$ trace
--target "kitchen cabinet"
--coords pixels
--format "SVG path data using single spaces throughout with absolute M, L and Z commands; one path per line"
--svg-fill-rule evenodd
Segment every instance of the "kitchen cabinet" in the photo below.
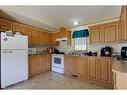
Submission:
M 96 79 L 96 65 L 97 59 L 95 58 L 88 58 L 88 64 L 89 76 L 90 79 Z
M 95 80 L 108 84 L 112 84 L 112 62 L 111 58 L 106 58 L 100 57 L 98 58 L 94 57 L 92 58 L 88 58 L 88 62 L 89 72 L 89 78 Z
M 127 89 L 127 74 L 125 73 L 124 73 L 117 71 L 113 71 L 113 77 L 114 85 L 114 89 L 122 90 L 123 89 Z
M 122 8 L 120 17 L 119 22 L 119 33 L 118 31 L 119 38 L 119 42 L 121 42 L 127 40 L 127 6 L 123 6 Z
M 32 34 L 32 29 L 27 27 L 24 27 L 24 31 L 20 32 L 23 34 L 27 36 L 28 36 L 28 43 L 29 47 L 31 45 L 33 45 Z
M 13 31 L 14 32 L 19 32 L 24 35 L 27 35 L 28 37 L 28 42 L 29 46 L 51 46 L 52 44 L 52 33 L 50 33 L 46 30 L 38 28 L 37 28 L 30 26 L 14 22 L 2 19 L 0 19 L 0 31 L 4 31 L 2 32 L 9 30 Z
M 70 45 L 71 45 L 71 31 L 69 30 L 66 30 L 58 32 L 52 34 L 52 45 L 55 46 L 59 46 L 59 42 L 55 41 L 58 37 L 59 38 L 67 37 L 67 44 Z
M 101 28 L 102 28 L 102 33 L 103 33 L 105 34 L 101 34 L 104 35 L 104 40 L 103 38 L 105 44 L 106 43 L 117 43 L 118 41 L 118 21 L 114 21 L 116 22 L 106 23 L 108 24 L 103 24 Z
M 76 57 L 77 60 L 76 65 L 76 75 L 80 77 L 83 77 L 88 78 L 88 61 L 87 57 Z
M 47 46 L 51 46 L 52 44 L 52 34 L 50 33 L 45 32 L 45 45 Z
M 52 70 L 51 69 L 51 55 L 49 54 L 39 54 L 41 55 L 37 54 L 39 55 L 29 55 L 29 77 L 33 77 L 34 76 L 40 74 L 44 72 Z
M 100 42 L 100 26 L 98 25 L 89 27 L 90 29 L 90 37 L 89 40 L 90 38 L 89 42 L 93 44 L 99 44 Z
M 59 46 L 59 42 L 55 41 L 58 37 L 58 33 L 53 33 L 52 36 L 52 45 L 55 46 Z
M 24 35 L 25 34 L 24 31 L 24 27 L 21 25 L 17 24 L 13 24 L 12 31 L 15 32 L 19 32 L 19 33 Z
M 111 58 L 103 57 L 89 57 L 73 56 L 65 56 L 65 67 L 64 65 L 65 74 L 71 75 L 75 75 L 79 77 L 80 78 L 84 78 L 92 80 L 106 84 L 111 85 L 112 85 L 112 62 Z
M 111 83 L 112 81 L 111 77 L 112 79 L 112 67 L 111 69 L 112 65 L 112 60 L 110 59 L 104 58 L 102 59 L 98 59 L 101 61 L 100 64 L 100 73 L 101 71 L 100 76 L 100 80 L 106 83 Z
M 12 30 L 12 24 L 9 22 L 3 21 L 5 20 L 0 19 L 0 31 L 4 32 L 10 30 Z
M 76 60 L 75 56 L 65 56 L 64 59 L 65 59 L 64 62 L 64 73 L 70 75 L 75 75 L 76 73 Z
M 91 26 L 89 27 L 90 31 L 90 36 L 89 40 L 90 44 L 107 44 L 118 43 L 118 21 L 112 21 L 114 22 L 110 22 L 103 24 Z

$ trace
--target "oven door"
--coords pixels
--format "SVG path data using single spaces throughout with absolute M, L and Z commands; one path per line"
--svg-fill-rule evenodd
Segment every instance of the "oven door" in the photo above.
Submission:
M 64 68 L 64 56 L 62 55 L 57 55 L 59 56 L 55 55 L 55 57 L 53 54 L 52 59 L 52 66 L 60 68 Z

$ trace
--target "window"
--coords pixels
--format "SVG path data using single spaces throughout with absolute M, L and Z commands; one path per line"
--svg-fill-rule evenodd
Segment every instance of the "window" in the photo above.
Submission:
M 74 44 L 75 50 L 87 50 L 87 37 L 84 37 L 80 38 L 74 38 Z

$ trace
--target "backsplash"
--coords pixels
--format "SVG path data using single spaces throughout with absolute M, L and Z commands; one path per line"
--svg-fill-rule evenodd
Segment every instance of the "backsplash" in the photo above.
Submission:
M 100 51 L 102 47 L 109 46 L 113 47 L 115 52 L 120 52 L 121 51 L 121 47 L 126 46 L 127 46 L 127 42 L 123 42 L 125 43 L 113 44 L 106 45 L 108 44 L 104 45 L 105 44 L 101 45 L 88 45 L 88 51 L 94 51 L 92 52 Z M 67 42 L 65 41 L 62 42 L 60 42 L 60 46 L 56 46 L 55 49 L 56 47 L 59 51 L 63 52 L 68 51 L 73 51 L 74 49 L 73 43 L 71 46 L 67 45 Z M 42 46 L 44 47 L 40 46 L 42 47 L 36 46 L 34 46 L 32 47 L 37 49 L 37 51 L 43 51 L 44 49 L 50 47 L 48 46 Z
M 111 46 L 114 50 L 116 52 L 120 52 L 121 51 L 121 47 L 126 46 L 127 46 L 127 42 L 123 42 L 125 43 L 113 44 L 111 44 L 107 45 L 109 44 L 105 44 L 99 45 L 100 44 L 96 45 L 88 45 L 88 51 L 92 51 L 97 52 L 95 51 L 100 51 L 102 47 L 109 46 Z M 56 47 L 59 51 L 64 51 L 62 52 L 67 51 L 73 51 L 74 50 L 74 46 L 72 45 L 73 46 L 68 46 L 66 42 L 60 42 L 60 46 Z
M 62 41 L 64 42 L 60 42 L 60 46 L 56 46 L 55 49 L 56 47 L 59 51 L 63 52 L 68 51 L 73 51 L 74 49 L 74 47 L 72 46 L 67 45 L 67 41 Z
M 49 48 L 51 46 L 32 46 L 28 48 L 36 48 L 36 51 L 44 51 L 45 48 Z
M 127 46 L 127 42 L 123 42 L 125 43 L 113 44 L 106 45 L 108 44 L 104 45 L 105 44 L 101 45 L 89 45 L 88 48 L 89 51 L 97 51 L 101 50 L 102 47 L 109 46 L 113 48 L 115 52 L 120 52 L 121 51 L 121 47 L 126 46 Z

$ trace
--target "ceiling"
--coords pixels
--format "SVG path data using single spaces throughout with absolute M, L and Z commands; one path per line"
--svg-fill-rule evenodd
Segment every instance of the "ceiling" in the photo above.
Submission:
M 3 18 L 4 18 L 18 22 L 30 25 L 37 27 L 46 29 L 50 31 L 56 31 L 61 27 L 69 28 L 76 27 L 71 23 L 75 20 L 77 20 L 80 22 L 79 26 L 97 22 L 104 21 L 108 19 L 112 19 L 117 18 L 120 16 L 121 8 L 121 6 L 90 6 L 86 5 L 88 6 L 0 6 L 0 17 Z

